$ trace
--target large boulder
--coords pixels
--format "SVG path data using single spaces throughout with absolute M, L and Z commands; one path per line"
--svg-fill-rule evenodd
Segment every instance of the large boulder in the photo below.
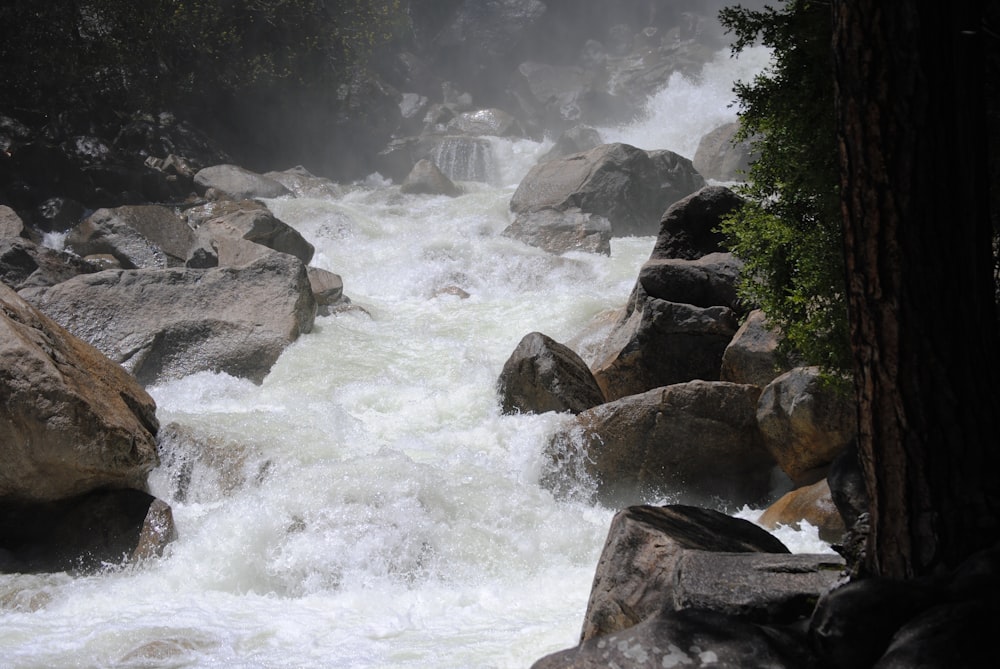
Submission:
M 694 260 L 676 259 L 653 259 L 646 262 L 640 270 L 638 280 L 647 295 L 653 298 L 693 305 L 699 307 L 725 306 L 737 312 L 741 311 L 736 286 L 743 263 L 730 253 L 713 253 Z
M 673 258 L 696 259 L 708 254 L 725 251 L 723 234 L 717 230 L 723 218 L 742 205 L 743 199 L 731 190 L 721 186 L 707 186 L 673 203 L 663 214 L 654 247 L 650 259 Z
M 640 505 L 628 507 L 617 513 L 612 521 L 596 570 L 582 629 L 581 641 L 625 630 L 667 607 L 673 607 L 673 593 L 678 572 L 678 562 L 689 551 L 716 551 L 730 554 L 749 552 L 758 553 L 789 554 L 788 550 L 777 538 L 752 523 L 709 509 L 679 505 L 657 506 Z
M 155 438 L 158 427 L 154 402 L 132 377 L 90 345 L 78 339 L 37 310 L 7 286 L 0 284 L 0 429 L 0 500 L 7 502 L 44 502 L 62 499 L 104 487 L 145 489 L 147 473 L 158 463 Z M 81 319 L 90 315 L 86 309 L 81 309 Z
M 555 254 L 560 254 L 572 251 L 580 251 L 607 255 L 611 253 L 610 241 L 612 234 L 610 222 L 601 215 L 586 213 L 574 208 L 564 210 L 544 209 L 530 212 L 520 215 L 503 231 L 503 235 Z
M 556 464 L 556 472 L 547 479 L 548 484 L 558 483 L 565 472 L 581 471 L 596 482 L 598 499 L 609 506 L 631 503 L 658 495 L 668 495 L 680 502 L 714 505 L 758 504 L 768 496 L 774 460 L 761 445 L 754 417 L 760 388 L 719 382 L 692 381 L 656 389 L 603 404 L 583 412 L 553 436 L 547 450 Z
M 764 444 L 786 474 L 799 486 L 813 483 L 825 476 L 830 463 L 853 441 L 857 432 L 856 408 L 852 396 L 823 374 L 818 367 L 798 367 L 778 377 L 763 389 L 757 410 L 757 421 L 764 439 Z
M 73 229 L 66 239 L 66 246 L 81 256 L 109 254 L 115 257 L 123 269 L 156 268 L 183 265 L 195 241 L 194 232 L 187 223 L 170 209 L 156 205 L 140 205 L 98 210 Z
M 186 218 L 195 230 L 196 238 L 195 248 L 209 249 L 217 257 L 219 266 L 237 266 L 247 264 L 269 254 L 272 250 L 291 255 L 297 258 L 304 264 L 308 264 L 314 255 L 314 247 L 299 232 L 276 217 L 264 206 L 254 202 L 243 201 L 230 203 L 210 204 L 201 209 L 189 211 Z
M 756 157 L 750 140 L 736 141 L 736 134 L 739 129 L 739 122 L 725 124 L 709 132 L 701 138 L 693 159 L 694 166 L 705 178 L 720 181 L 745 181 L 750 166 Z
M 604 397 L 584 361 L 572 350 L 541 333 L 533 332 L 524 337 L 506 362 L 498 379 L 498 396 L 503 413 L 543 413 L 549 411 L 579 413 L 604 402 Z
M 697 379 L 709 381 L 719 380 L 722 356 L 738 327 L 737 315 L 729 308 L 722 306 L 702 307 L 648 297 L 639 287 L 626 310 L 602 345 L 592 365 L 593 373 L 609 401 L 647 391 L 654 388 Z
M 232 200 L 240 200 L 260 198 L 273 198 L 291 195 L 290 191 L 278 181 L 235 165 L 229 164 L 222 164 L 201 169 L 194 175 L 194 185 L 200 194 L 204 195 L 209 189 L 213 189 L 216 193 L 221 193 Z
M 111 270 L 76 277 L 53 287 L 21 291 L 26 298 L 79 337 L 92 344 L 146 385 L 208 369 L 261 382 L 282 351 L 300 335 L 311 330 L 317 308 L 303 263 L 287 254 L 271 252 L 248 265 L 204 270 L 173 268 L 161 270 Z
M 726 381 L 756 385 L 762 388 L 766 386 L 778 376 L 789 371 L 791 367 L 786 357 L 779 353 L 779 334 L 768 323 L 762 310 L 754 310 L 749 313 L 723 354 L 720 379 Z
M 599 146 L 588 151 L 538 164 L 525 176 L 511 199 L 510 208 L 517 216 L 544 209 L 564 210 L 575 209 L 605 217 L 610 221 L 614 236 L 647 235 L 656 234 L 660 215 L 673 203 L 701 187 L 705 183 L 687 160 L 669 151 L 647 152 L 626 144 L 614 143 Z

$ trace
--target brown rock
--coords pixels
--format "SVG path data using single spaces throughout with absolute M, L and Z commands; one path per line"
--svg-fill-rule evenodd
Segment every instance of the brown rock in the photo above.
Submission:
M 825 478 L 813 484 L 797 489 L 784 495 L 764 512 L 758 522 L 769 529 L 774 529 L 780 525 L 799 527 L 801 521 L 805 521 L 819 529 L 819 535 L 825 542 L 838 543 L 843 539 L 845 524 L 832 499 L 829 486 Z

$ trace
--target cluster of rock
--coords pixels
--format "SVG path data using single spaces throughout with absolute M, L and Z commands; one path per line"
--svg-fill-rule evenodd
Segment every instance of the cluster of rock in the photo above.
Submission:
M 579 493 L 582 480 L 606 506 L 617 507 L 594 578 L 578 646 L 538 659 L 532 669 L 590 669 L 600 667 L 829 667 L 833 669 L 973 666 L 990 652 L 1000 549 L 976 554 L 955 570 L 910 584 L 878 579 L 849 580 L 844 559 L 834 554 L 793 554 L 765 528 L 809 522 L 844 555 L 853 559 L 866 526 L 868 503 L 854 448 L 856 418 L 852 401 L 815 367 L 798 367 L 777 355 L 778 337 L 758 311 L 746 312 L 734 289 L 740 262 L 718 248 L 717 220 L 740 201 L 727 189 L 711 185 L 671 206 L 663 217 L 657 243 L 627 303 L 586 352 L 590 364 L 571 348 L 537 332 L 526 335 L 507 361 L 498 380 L 498 397 L 504 413 L 557 411 L 572 414 L 547 447 L 553 466 L 544 481 L 557 493 Z M 772 503 L 756 524 L 713 510 Z M 678 502 L 660 507 L 641 502 L 666 497 Z M 579 339 L 594 342 L 594 332 Z
M 198 170 L 190 182 L 199 195 L 176 207 L 145 204 L 99 209 L 65 231 L 65 252 L 35 243 L 38 231 L 25 226 L 13 210 L 0 205 L 0 343 L 4 351 L 0 368 L 0 455 L 0 528 L 6 542 L 0 554 L 0 571 L 91 570 L 159 553 L 175 535 L 168 505 L 149 496 L 146 477 L 158 463 L 156 405 L 142 387 L 201 371 L 222 372 L 260 382 L 286 347 L 312 328 L 315 316 L 349 305 L 339 276 L 309 265 L 314 247 L 257 200 L 334 186 L 299 170 L 262 176 L 228 164 Z

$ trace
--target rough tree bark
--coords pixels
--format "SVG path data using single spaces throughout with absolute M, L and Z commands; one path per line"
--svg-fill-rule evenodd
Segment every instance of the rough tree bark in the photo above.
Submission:
M 905 579 L 952 566 L 973 551 L 1000 539 L 1000 451 L 997 314 L 993 296 L 981 53 L 983 3 L 970 0 L 942 4 L 873 0 L 834 0 L 834 43 L 848 297 L 860 423 L 859 449 L 871 500 L 871 527 L 861 572 Z

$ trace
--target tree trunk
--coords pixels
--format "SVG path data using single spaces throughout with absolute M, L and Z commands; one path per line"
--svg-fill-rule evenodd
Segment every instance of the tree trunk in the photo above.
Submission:
M 859 413 L 859 449 L 871 500 L 871 526 L 862 572 L 905 579 L 954 565 L 970 553 L 1000 539 L 1000 430 L 998 426 L 998 345 L 996 308 L 993 297 L 981 48 L 982 3 L 971 0 L 942 4 L 872 0 L 833 0 L 838 126 L 849 311 Z

